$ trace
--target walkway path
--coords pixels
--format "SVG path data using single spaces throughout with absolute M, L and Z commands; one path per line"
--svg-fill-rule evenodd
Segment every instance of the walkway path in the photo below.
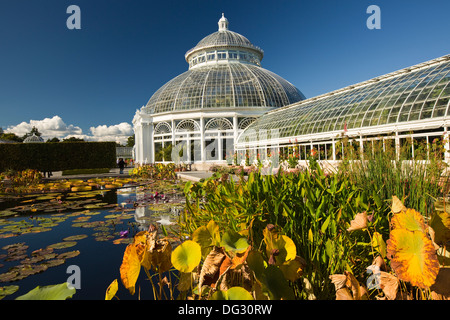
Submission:
M 202 179 L 206 179 L 212 176 L 213 173 L 208 171 L 189 171 L 185 172 L 177 173 L 178 178 L 182 180 L 185 180 L 197 182 L 201 180 Z
M 112 168 L 109 173 L 90 174 L 86 174 L 72 175 L 62 176 L 62 171 L 53 172 L 51 178 L 44 178 L 48 181 L 52 180 L 71 179 L 81 179 L 83 180 L 95 178 L 114 177 L 121 177 L 125 178 L 129 177 L 129 171 L 134 168 L 125 168 L 123 174 L 120 174 L 118 168 Z M 177 177 L 182 180 L 198 182 L 202 179 L 206 179 L 212 176 L 214 172 L 204 171 L 188 171 L 184 172 L 178 172 Z

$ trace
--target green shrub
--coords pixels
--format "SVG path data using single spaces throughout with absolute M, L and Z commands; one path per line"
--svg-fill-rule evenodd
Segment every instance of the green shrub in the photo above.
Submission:
M 94 169 L 79 169 L 65 170 L 62 172 L 62 176 L 72 175 L 85 174 L 94 174 L 109 173 L 110 169 L 108 168 L 96 168 Z
M 68 143 L 42 143 L 30 144 L 26 143 L 8 144 L 0 144 L 0 172 L 9 169 L 19 170 L 32 169 L 40 171 L 60 171 L 72 169 L 107 168 L 111 168 L 116 166 L 116 149 L 114 142 L 72 142 Z

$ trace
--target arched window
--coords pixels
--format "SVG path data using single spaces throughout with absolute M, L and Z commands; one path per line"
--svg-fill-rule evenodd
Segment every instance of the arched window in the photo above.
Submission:
M 200 127 L 198 123 L 196 121 L 192 120 L 188 119 L 190 120 L 183 120 L 177 124 L 176 128 L 176 132 L 185 132 L 196 131 L 200 131 Z
M 240 119 L 239 125 L 239 129 L 244 129 L 246 128 L 257 119 L 253 117 L 247 117 L 245 118 L 241 120 Z
M 172 131 L 171 126 L 166 122 L 160 122 L 155 126 L 154 133 L 155 135 L 162 134 L 170 134 Z
M 205 126 L 205 130 L 220 130 L 222 131 L 227 130 L 231 130 L 233 129 L 233 125 L 232 124 L 228 119 L 224 118 L 213 118 L 207 122 Z

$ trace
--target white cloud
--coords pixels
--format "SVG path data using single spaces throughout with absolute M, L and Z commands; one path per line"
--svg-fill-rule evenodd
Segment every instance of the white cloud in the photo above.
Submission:
M 132 127 L 129 123 L 123 122 L 122 123 L 115 125 L 108 126 L 104 125 L 100 125 L 96 127 L 91 127 L 90 129 L 92 137 L 95 141 L 115 141 L 119 143 L 125 144 L 129 136 L 133 135 L 134 132 Z
M 42 132 L 42 136 L 45 140 L 51 138 L 56 137 L 60 139 L 65 137 L 68 135 L 77 135 L 82 134 L 82 130 L 80 127 L 72 125 L 66 125 L 59 115 L 52 118 L 45 118 L 42 120 L 30 120 L 30 122 L 23 122 L 15 126 L 10 126 L 4 131 L 8 132 L 12 132 L 19 136 L 22 136 L 30 132 L 33 127 L 36 127 L 41 134 Z
M 128 137 L 134 134 L 133 129 L 129 123 L 123 122 L 119 124 L 110 126 L 102 125 L 90 128 L 90 134 L 85 134 L 81 128 L 72 124 L 68 125 L 57 115 L 52 118 L 46 118 L 42 120 L 31 120 L 28 122 L 23 122 L 14 126 L 9 126 L 4 132 L 12 132 L 20 137 L 30 132 L 33 127 L 36 127 L 41 134 L 44 140 L 50 139 L 56 137 L 61 140 L 67 138 L 74 137 L 83 139 L 86 141 L 114 141 L 122 144 L 126 144 Z

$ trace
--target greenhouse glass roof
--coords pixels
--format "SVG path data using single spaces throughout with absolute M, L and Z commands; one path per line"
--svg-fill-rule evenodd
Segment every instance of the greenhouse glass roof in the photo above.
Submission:
M 154 114 L 166 112 L 211 108 L 248 107 L 281 107 L 305 99 L 300 91 L 290 83 L 279 76 L 263 68 L 249 64 L 233 63 L 222 65 L 216 65 L 189 70 L 169 81 L 154 94 L 147 104 L 147 108 L 151 108 Z
M 323 139 L 334 137 L 338 133 L 345 131 L 357 130 L 361 133 L 366 128 L 385 126 L 393 127 L 398 125 L 444 118 L 449 116 L 450 82 L 450 54 L 439 58 L 435 59 L 326 94 L 298 102 L 269 112 L 260 117 L 241 134 L 237 142 L 238 146 L 249 143 L 255 145 L 259 141 L 264 139 L 258 136 L 260 132 L 275 132 L 278 140 L 285 138 L 295 138 L 299 140 L 312 140 L 322 133 Z

